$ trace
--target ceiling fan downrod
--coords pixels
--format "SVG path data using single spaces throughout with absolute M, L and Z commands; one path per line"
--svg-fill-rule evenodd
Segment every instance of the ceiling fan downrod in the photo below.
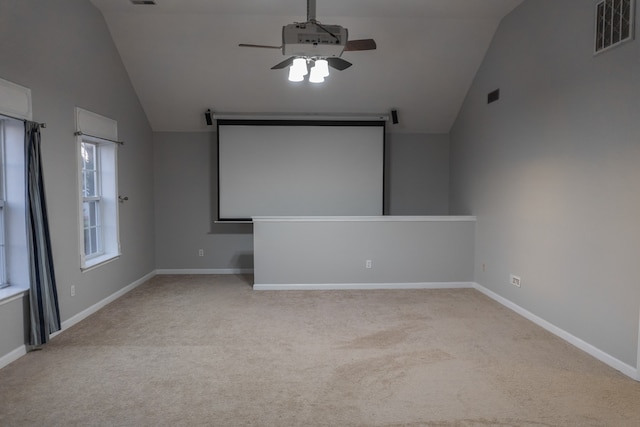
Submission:
M 317 22 L 316 19 L 316 0 L 307 0 L 307 22 L 313 22 L 313 23 Z

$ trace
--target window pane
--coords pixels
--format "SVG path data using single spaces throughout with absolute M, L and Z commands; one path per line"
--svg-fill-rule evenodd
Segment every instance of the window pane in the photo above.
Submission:
M 92 254 L 91 250 L 91 246 L 90 235 L 89 230 L 85 228 L 84 233 L 84 250 L 85 256 L 91 255 Z
M 91 200 L 83 202 L 84 252 L 85 256 L 89 256 L 101 253 L 102 249 L 101 245 L 100 232 L 101 227 L 100 222 L 100 200 Z
M 0 204 L 0 286 L 6 283 L 6 276 L 5 271 L 6 267 L 5 262 L 5 253 L 4 230 L 4 211 L 3 204 Z
M 98 253 L 99 249 L 98 248 L 98 242 L 97 229 L 95 228 L 91 228 L 90 231 L 91 247 L 92 253 Z
M 93 197 L 98 195 L 97 190 L 97 185 L 96 172 L 88 171 L 83 171 L 82 176 L 83 174 L 83 197 Z
M 0 201 L 0 247 L 4 247 L 4 205 L 5 204 Z
M 622 7 L 622 11 L 621 36 L 623 40 L 629 38 L 631 34 L 631 27 L 630 25 L 632 17 L 631 16 L 631 5 L 629 0 L 624 0 L 624 3 Z
M 90 212 L 89 203 L 91 202 L 83 202 L 83 228 L 86 229 L 90 226 Z
M 92 201 L 87 201 L 83 202 L 83 228 L 95 227 L 99 225 L 99 201 L 94 200 Z
M 89 202 L 89 210 L 90 208 L 89 215 L 89 225 L 90 227 L 94 227 L 98 225 L 97 210 L 97 202 L 95 201 L 91 201 L 93 202 Z
M 81 145 L 82 169 L 82 192 L 84 197 L 91 197 L 98 196 L 97 161 L 97 148 L 95 144 L 92 144 L 83 142 Z
M 92 171 L 94 172 L 89 173 L 87 177 L 87 182 L 88 188 L 90 192 L 90 196 L 97 196 L 99 195 L 98 190 L 98 186 L 97 171 Z
M 81 151 L 83 163 L 83 170 L 96 170 L 96 165 L 95 158 L 96 150 L 95 145 L 83 142 L 81 145 Z

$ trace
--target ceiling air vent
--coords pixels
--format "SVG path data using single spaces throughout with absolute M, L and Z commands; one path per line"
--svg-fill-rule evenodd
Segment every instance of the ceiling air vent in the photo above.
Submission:
M 618 45 L 622 43 L 633 39 L 634 23 L 634 4 L 635 0 L 604 0 L 596 4 L 595 41 L 595 54 Z
M 154 5 L 156 4 L 155 0 L 131 0 L 131 4 L 132 3 L 136 5 Z

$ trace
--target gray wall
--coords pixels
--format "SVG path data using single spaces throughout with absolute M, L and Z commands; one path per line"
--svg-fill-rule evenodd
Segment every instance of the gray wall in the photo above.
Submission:
M 389 207 L 388 214 L 393 215 L 447 215 L 449 211 L 449 136 L 445 134 L 388 134 L 387 138 L 389 186 Z
M 154 134 L 154 156 L 156 231 L 156 267 L 161 270 L 247 269 L 253 267 L 253 246 L 252 229 L 251 225 L 213 224 L 217 210 L 216 133 L 183 133 L 159 132 Z M 387 134 L 387 190 L 386 211 L 394 215 L 446 215 L 448 211 L 448 135 Z M 204 249 L 204 257 L 198 255 L 199 249 Z
M 477 216 L 475 254 L 475 281 L 632 367 L 637 365 L 638 315 L 640 300 L 640 226 L 640 120 L 640 42 L 631 42 L 600 55 L 593 57 L 594 0 L 527 0 L 504 19 L 477 75 L 451 133 L 451 209 L 453 214 L 471 214 Z M 485 104 L 487 93 L 500 87 L 501 100 L 489 105 Z M 522 276 L 522 288 L 517 288 L 508 284 L 510 273 Z
M 0 324 L 2 327 L 0 330 L 0 358 L 8 355 L 15 350 L 21 349 L 24 344 L 29 340 L 29 303 L 28 298 L 20 297 L 0 305 Z
M 475 219 L 470 217 L 461 218 L 439 217 L 403 217 L 397 216 L 380 219 L 329 218 L 292 220 L 258 219 L 254 222 L 255 274 L 255 285 L 319 285 L 322 289 L 325 285 L 380 284 L 400 286 L 404 284 L 447 283 L 464 284 L 472 281 L 474 252 L 473 247 Z M 371 260 L 371 268 L 366 268 L 366 260 Z
M 42 154 L 54 259 L 62 321 L 67 320 L 154 270 L 154 224 L 153 201 L 152 135 L 148 122 L 130 82 L 101 14 L 88 0 L 0 0 L 0 77 L 31 89 L 35 120 L 48 123 L 42 134 Z M 127 143 L 119 151 L 119 193 L 128 196 L 130 201 L 120 206 L 120 224 L 122 256 L 114 262 L 84 273 L 80 272 L 78 236 L 78 195 L 74 109 L 76 105 L 118 121 L 119 137 Z M 24 334 L 15 331 L 25 328 L 23 318 L 14 313 L 9 321 L 1 315 L 3 332 L 0 341 L 14 337 L 9 344 L 0 343 L 0 349 L 16 349 L 25 342 L 12 342 Z M 6 308 L 18 312 L 20 304 L 12 302 Z M 70 297 L 70 285 L 76 285 L 76 296 Z
M 154 133 L 154 143 L 155 206 L 156 214 L 156 265 L 158 269 L 195 269 L 199 270 L 216 269 L 249 269 L 253 267 L 253 251 L 252 226 L 245 224 L 213 224 L 217 209 L 217 168 L 216 133 Z M 204 257 L 199 256 L 199 249 L 204 249 Z

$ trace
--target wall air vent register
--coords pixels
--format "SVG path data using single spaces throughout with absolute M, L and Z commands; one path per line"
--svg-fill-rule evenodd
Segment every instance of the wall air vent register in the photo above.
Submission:
M 594 53 L 598 53 L 633 39 L 634 35 L 634 26 L 635 10 L 634 6 L 635 0 L 604 0 L 596 4 L 595 31 L 595 49 Z

